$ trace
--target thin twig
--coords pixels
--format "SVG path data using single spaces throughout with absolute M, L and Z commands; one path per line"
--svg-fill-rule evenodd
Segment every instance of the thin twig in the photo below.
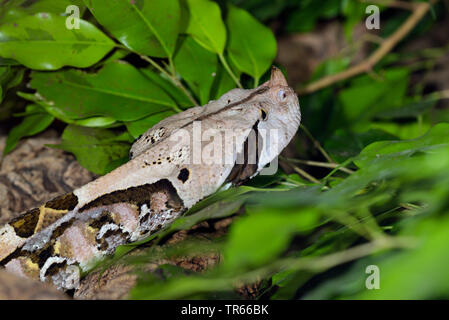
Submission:
M 298 90 L 298 94 L 309 94 L 331 85 L 335 83 L 352 77 L 369 71 L 387 54 L 407 35 L 424 16 L 429 10 L 432 4 L 439 0 L 431 0 L 428 2 L 417 2 L 413 8 L 412 13 L 404 23 L 390 36 L 384 40 L 378 49 L 371 54 L 366 60 L 342 72 L 324 77 L 316 81 L 309 84 L 305 87 Z
M 427 95 L 426 97 L 430 97 L 432 99 L 438 100 L 445 99 L 449 99 L 449 89 L 445 90 L 439 91 L 437 91 Z
M 335 168 L 349 174 L 353 174 L 355 172 L 352 170 L 344 167 L 337 163 L 318 162 L 316 161 L 297 159 L 281 157 L 287 161 L 288 161 L 296 163 L 303 164 L 310 166 L 322 167 L 335 169 Z
M 330 269 L 339 265 L 365 257 L 382 250 L 401 249 L 414 249 L 418 244 L 416 239 L 403 237 L 399 238 L 383 237 L 372 241 L 343 250 L 317 257 L 286 258 L 279 260 L 272 264 L 249 272 L 234 279 L 234 283 L 237 281 L 245 283 L 251 283 L 258 279 L 266 278 L 280 271 L 289 270 L 307 270 L 317 272 Z
M 320 184 L 319 183 L 321 182 L 314 177 L 309 174 L 305 171 L 294 165 L 290 163 L 289 165 L 291 166 L 294 171 L 308 180 L 314 183 Z
M 326 159 L 327 161 L 331 163 L 335 163 L 326 151 L 322 147 L 318 140 L 316 140 L 307 128 L 302 124 L 301 123 L 300 127 L 306 134 L 313 143 L 315 147 L 319 150 Z
M 183 92 L 187 97 L 194 105 L 194 106 L 198 106 L 199 105 L 197 101 L 195 99 L 190 93 L 187 88 L 185 88 L 183 84 L 176 78 L 176 76 L 169 73 L 158 64 L 152 59 L 147 56 L 143 55 L 140 55 L 140 58 L 148 62 L 159 71 L 168 77 L 173 83 L 176 86 L 183 91 Z
M 284 264 L 285 268 L 313 270 L 325 270 L 342 264 L 346 262 L 353 261 L 381 250 L 400 248 L 401 249 L 412 249 L 417 245 L 416 240 L 412 238 L 400 238 L 382 237 L 371 242 L 353 247 L 348 249 L 323 256 L 314 259 L 312 258 L 299 258 L 288 260 Z

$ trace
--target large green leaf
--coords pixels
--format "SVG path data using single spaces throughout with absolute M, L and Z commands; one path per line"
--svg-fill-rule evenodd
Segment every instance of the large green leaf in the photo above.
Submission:
M 372 118 L 377 114 L 386 110 L 402 107 L 409 80 L 409 72 L 407 68 L 392 68 L 382 73 L 382 79 L 373 80 L 370 76 L 364 75 L 352 80 L 350 86 L 339 93 L 339 100 L 341 103 L 345 119 L 350 126 L 358 128 L 365 128 L 366 122 Z
M 449 145 L 449 123 L 440 123 L 431 128 L 426 134 L 416 139 L 397 141 L 381 141 L 372 143 L 364 149 L 362 151 L 355 161 L 356 164 L 360 167 L 365 167 L 371 163 L 378 160 L 380 158 L 391 158 L 408 157 L 418 152 L 432 152 L 432 150 L 443 145 Z
M 177 108 L 175 102 L 162 90 L 132 66 L 123 62 L 112 62 L 107 64 L 97 74 L 90 74 L 75 70 L 68 70 L 52 73 L 36 72 L 32 73 L 32 80 L 30 84 L 47 103 L 61 111 L 65 117 L 72 119 L 78 119 L 96 116 L 104 116 L 123 121 L 133 121 L 152 114 Z
M 334 160 L 338 162 L 342 162 L 349 158 L 357 156 L 362 150 L 366 146 L 374 142 L 384 140 L 397 140 L 397 137 L 385 131 L 377 129 L 365 131 L 366 132 L 356 133 L 346 130 L 339 129 L 335 131 L 333 135 L 327 140 L 324 146 L 325 150 L 330 153 Z
M 449 219 L 446 211 L 440 219 L 426 219 L 426 220 L 409 224 L 402 233 L 419 239 L 419 246 L 414 250 L 403 251 L 394 256 L 383 259 L 377 259 L 371 262 L 379 267 L 381 274 L 381 290 L 363 290 L 356 296 L 351 298 L 366 299 L 427 299 L 447 297 L 449 290 L 449 276 L 447 272 L 447 266 L 449 262 L 449 256 L 447 248 L 447 244 L 449 240 L 449 234 L 447 231 L 449 227 Z
M 219 65 L 217 69 L 216 75 L 214 81 L 211 91 L 211 99 L 215 100 L 216 99 L 217 99 L 232 89 L 234 89 L 236 84 L 232 78 L 222 65 Z
M 258 80 L 271 65 L 276 55 L 277 47 L 275 38 L 271 30 L 259 22 L 246 11 L 229 4 L 228 15 L 226 21 L 229 33 L 229 39 L 227 48 L 229 56 L 234 65 L 241 71 L 250 75 Z
M 226 28 L 222 19 L 220 7 L 215 2 L 208 0 L 187 0 L 188 8 L 189 6 L 190 17 L 187 29 L 187 32 L 201 45 L 208 50 L 218 54 L 223 54 L 226 43 Z
M 71 5 L 76 5 L 79 9 L 81 17 L 85 9 L 85 7 L 82 0 L 43 0 L 35 1 L 31 2 L 26 0 L 9 0 L 5 3 L 4 3 L 0 9 L 0 23 L 3 24 L 8 22 L 13 23 L 19 18 L 26 16 L 33 15 L 37 13 L 43 12 L 48 13 L 53 13 L 59 15 L 67 15 L 66 13 L 67 7 Z
M 229 270 L 262 265 L 282 252 L 294 234 L 311 228 L 318 220 L 320 216 L 318 211 L 312 209 L 300 211 L 294 208 L 280 212 L 278 208 L 266 208 L 261 208 L 249 209 L 249 215 L 241 219 L 232 226 L 224 253 L 225 261 L 223 266 Z M 257 224 L 257 228 L 253 227 Z
M 200 104 L 206 104 L 210 99 L 211 90 L 214 79 L 217 73 L 218 61 L 216 55 L 206 50 L 195 42 L 191 37 L 186 37 L 183 41 L 174 59 L 174 63 L 177 71 L 185 80 L 189 86 L 200 99 Z
M 83 68 L 88 67 L 97 62 L 102 58 L 114 47 L 114 42 L 105 35 L 93 25 L 86 21 L 80 19 L 80 28 L 70 30 L 66 28 L 66 18 L 52 14 L 44 13 L 40 13 L 33 16 L 27 16 L 17 19 L 15 23 L 10 23 L 0 26 L 0 56 L 4 58 L 11 58 L 18 61 L 27 67 L 39 70 L 53 70 L 58 69 L 64 66 L 71 66 Z
M 128 160 L 128 155 L 131 137 L 126 133 L 119 135 L 108 129 L 89 128 L 70 125 L 66 127 L 62 136 L 62 142 L 58 145 L 51 145 L 53 147 L 65 150 L 74 154 L 81 165 L 93 173 L 102 175 L 107 173 Z
M 21 123 L 12 129 L 9 133 L 4 150 L 3 149 L 3 154 L 7 154 L 15 148 L 20 139 L 27 136 L 31 136 L 41 132 L 47 128 L 53 121 L 54 117 L 44 112 L 39 106 L 35 105 L 29 105 L 26 110 L 30 115 L 26 116 Z
M 156 57 L 171 57 L 174 52 L 179 31 L 180 17 L 180 6 L 178 0 L 83 0 L 98 21 L 122 43 L 130 49 L 141 54 Z
M 41 95 L 37 94 L 33 94 L 21 92 L 17 92 L 17 95 L 40 106 L 41 108 L 54 117 L 68 124 L 72 124 L 81 126 L 92 127 L 107 127 L 112 125 L 117 122 L 115 119 L 108 117 L 104 117 L 100 116 L 74 120 L 67 117 L 65 113 L 57 107 L 54 106 L 54 103 L 45 101 Z
M 188 98 L 182 90 L 178 87 L 174 86 L 172 81 L 168 80 L 166 76 L 162 74 L 158 74 L 149 68 L 144 68 L 139 70 L 148 78 L 155 83 L 167 93 L 180 107 L 185 108 L 193 106 L 192 102 Z

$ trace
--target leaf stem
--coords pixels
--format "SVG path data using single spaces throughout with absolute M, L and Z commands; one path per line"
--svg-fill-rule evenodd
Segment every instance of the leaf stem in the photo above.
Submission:
M 232 71 L 227 62 L 226 61 L 225 56 L 224 58 L 223 54 L 218 54 L 220 60 L 227 72 L 231 77 L 240 89 L 242 86 L 239 80 L 236 76 Z
M 168 57 L 169 65 L 168 63 L 170 70 L 170 71 L 173 77 L 176 77 L 176 72 L 173 61 L 171 57 Z
M 144 55 L 140 55 L 140 58 L 148 62 L 153 66 L 159 71 L 168 77 L 173 83 L 176 86 L 183 91 L 183 92 L 187 97 L 194 105 L 194 106 L 198 106 L 199 104 L 184 85 L 177 79 L 175 74 L 170 74 L 152 59 L 149 57 Z M 174 71 L 173 67 L 169 67 L 173 70 L 171 71 L 174 72 Z M 173 65 L 171 61 L 171 59 L 169 59 L 171 65 Z M 178 112 L 181 111 L 179 108 Z
M 259 79 L 258 78 L 254 78 L 254 88 L 257 88 L 259 84 Z

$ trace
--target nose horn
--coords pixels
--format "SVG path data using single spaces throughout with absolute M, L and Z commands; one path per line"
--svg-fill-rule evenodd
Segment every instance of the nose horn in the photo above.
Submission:
M 281 70 L 278 68 L 274 66 L 272 66 L 270 79 L 268 83 L 269 87 L 278 86 L 288 86 L 288 84 Z

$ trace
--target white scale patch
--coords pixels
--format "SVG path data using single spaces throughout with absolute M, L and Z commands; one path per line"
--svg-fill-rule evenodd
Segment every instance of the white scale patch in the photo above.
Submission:
M 141 223 L 137 231 L 136 237 L 137 235 L 137 240 L 142 239 L 148 236 L 159 228 L 162 229 L 172 222 L 179 216 L 179 212 L 175 212 L 174 209 L 168 209 L 163 212 L 158 214 L 154 214 L 153 210 L 151 210 L 145 203 L 141 207 L 141 211 L 139 219 L 143 219 L 148 213 L 150 216 L 147 220 Z
M 106 232 L 110 231 L 114 231 L 119 229 L 119 225 L 118 227 L 117 225 L 112 223 L 108 223 L 108 224 L 103 225 L 99 231 L 96 237 L 96 239 L 101 239 L 106 233 Z
M 162 128 L 157 129 L 152 132 L 150 136 L 152 139 L 153 137 L 154 142 L 156 142 L 160 140 L 164 134 L 165 132 L 165 128 L 162 127 Z
M 78 266 L 74 265 L 69 265 L 64 268 L 65 269 L 60 270 L 57 274 L 53 275 L 51 278 L 54 284 L 59 288 L 63 288 L 67 290 L 76 289 L 80 288 L 79 287 L 81 274 L 80 276 L 80 269 Z

